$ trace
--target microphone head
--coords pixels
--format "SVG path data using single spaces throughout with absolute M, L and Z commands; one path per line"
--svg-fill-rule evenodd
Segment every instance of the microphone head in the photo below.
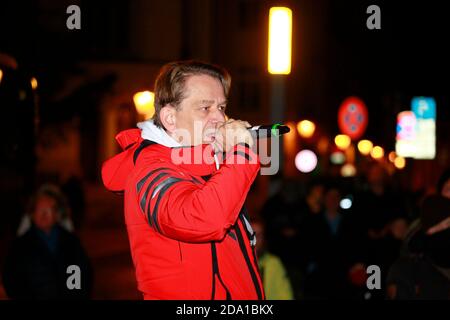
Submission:
M 249 129 L 256 138 L 261 138 L 278 137 L 289 132 L 290 132 L 290 128 L 287 126 L 280 124 L 272 124 L 270 125 L 264 125 L 256 126 L 249 128 Z
M 271 135 L 276 137 L 281 135 L 290 132 L 290 128 L 287 126 L 280 124 L 274 124 L 271 129 Z

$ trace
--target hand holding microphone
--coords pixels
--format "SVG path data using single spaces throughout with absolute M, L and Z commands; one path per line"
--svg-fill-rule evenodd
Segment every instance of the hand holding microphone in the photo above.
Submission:
M 240 143 L 244 143 L 252 147 L 254 143 L 254 141 L 251 133 L 248 129 L 252 126 L 248 122 L 239 120 L 229 119 L 218 127 L 215 135 L 215 139 L 212 144 L 216 152 L 227 152 L 231 150 L 234 146 Z
M 252 127 L 248 122 L 239 120 L 229 119 L 217 128 L 216 138 L 213 144 L 216 151 L 228 151 L 235 145 L 239 143 L 245 143 L 252 147 L 254 143 L 254 139 L 274 137 L 278 137 L 289 132 L 290 132 L 290 127 L 280 124 L 261 125 Z

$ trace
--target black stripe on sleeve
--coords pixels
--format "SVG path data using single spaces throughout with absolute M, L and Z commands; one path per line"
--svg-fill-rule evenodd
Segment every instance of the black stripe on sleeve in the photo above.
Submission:
M 142 187 L 151 175 L 162 170 L 171 170 L 167 168 L 159 168 L 151 171 L 145 176 L 137 183 L 137 193 L 139 193 Z
M 251 161 L 251 157 L 247 154 L 245 152 L 239 151 L 234 151 L 234 153 L 232 154 L 242 156 L 246 158 L 246 160 Z
M 158 199 L 157 197 L 156 203 L 154 207 L 153 214 L 150 209 L 151 199 L 149 202 L 148 208 L 149 218 L 152 218 L 155 227 L 158 232 L 160 232 L 160 230 L 157 219 L 158 209 L 159 204 L 161 199 L 165 193 L 168 189 L 169 188 L 176 183 L 182 181 L 187 181 L 189 180 L 184 180 L 179 178 L 171 177 L 164 181 L 154 189 L 154 190 L 151 197 L 152 200 L 158 193 Z
M 168 175 L 168 173 L 160 173 L 159 175 L 155 177 L 149 185 L 148 185 L 146 190 L 142 198 L 141 197 L 140 206 L 142 210 L 143 211 L 144 211 L 146 202 L 147 202 L 147 199 L 149 192 L 156 183 L 162 178 Z

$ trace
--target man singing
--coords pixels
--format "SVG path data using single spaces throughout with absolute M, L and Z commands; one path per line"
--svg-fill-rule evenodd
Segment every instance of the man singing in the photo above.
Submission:
M 124 193 L 125 218 L 138 286 L 145 299 L 265 299 L 264 292 L 258 269 L 255 247 L 256 239 L 243 206 L 247 194 L 260 168 L 258 156 L 251 150 L 254 140 L 247 129 L 250 125 L 244 121 L 224 118 L 231 79 L 227 71 L 217 66 L 195 61 L 178 61 L 163 66 L 155 82 L 155 114 L 153 119 L 138 123 L 138 129 L 132 129 L 119 133 L 116 138 L 124 151 L 104 163 L 102 170 L 103 182 L 109 190 Z

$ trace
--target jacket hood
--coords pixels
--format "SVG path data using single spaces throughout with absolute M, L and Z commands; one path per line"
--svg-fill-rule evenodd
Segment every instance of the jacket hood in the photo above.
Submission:
M 165 130 L 161 128 L 156 126 L 152 120 L 147 120 L 139 123 L 137 125 L 138 128 L 141 129 L 141 138 L 152 141 L 164 146 L 171 148 L 175 147 L 179 147 L 183 146 L 170 136 Z
M 128 174 L 132 169 L 134 165 L 133 156 L 136 149 L 143 140 L 141 137 L 141 129 L 130 129 L 121 132 L 114 137 L 123 151 L 120 153 L 107 160 L 103 163 L 101 173 L 104 186 L 109 190 L 115 192 L 123 192 L 125 187 L 126 178 Z

